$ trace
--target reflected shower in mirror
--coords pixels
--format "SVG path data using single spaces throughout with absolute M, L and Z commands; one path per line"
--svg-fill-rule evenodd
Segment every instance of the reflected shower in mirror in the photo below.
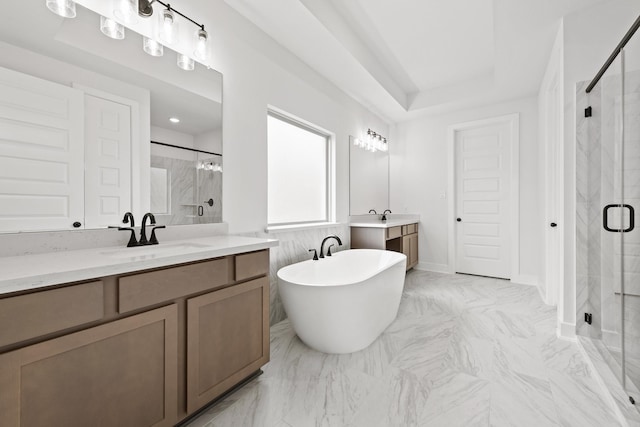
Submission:
M 221 207 L 222 185 L 222 156 L 216 153 L 193 149 L 152 141 L 151 156 L 150 204 L 158 223 L 166 225 L 183 224 L 197 224 L 221 222 L 222 211 Z

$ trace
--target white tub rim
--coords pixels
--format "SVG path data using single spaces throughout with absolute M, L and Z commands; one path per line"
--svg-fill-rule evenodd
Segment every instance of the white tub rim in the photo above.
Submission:
M 406 261 L 406 255 L 398 252 L 379 249 L 349 249 L 347 250 L 335 252 L 331 257 L 326 257 L 317 261 L 311 260 L 303 261 L 285 266 L 278 270 L 277 275 L 278 279 L 292 285 L 315 287 L 334 287 L 355 285 L 366 281 L 386 270 Z M 363 271 L 358 271 L 359 276 L 352 273 L 344 275 L 341 279 L 333 280 L 329 283 L 324 282 L 314 283 L 308 280 L 300 280 L 298 277 L 294 278 L 290 277 L 291 272 L 309 268 L 332 268 L 334 257 L 338 260 L 348 252 L 369 253 L 376 253 L 380 256 L 385 256 L 389 257 L 389 262 L 383 265 L 378 265 L 373 268 L 368 268 Z

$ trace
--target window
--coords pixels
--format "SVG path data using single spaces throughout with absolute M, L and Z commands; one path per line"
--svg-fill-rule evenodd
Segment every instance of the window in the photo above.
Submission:
M 331 221 L 331 185 L 330 136 L 320 130 L 270 111 L 268 117 L 268 224 L 272 226 L 324 222 Z

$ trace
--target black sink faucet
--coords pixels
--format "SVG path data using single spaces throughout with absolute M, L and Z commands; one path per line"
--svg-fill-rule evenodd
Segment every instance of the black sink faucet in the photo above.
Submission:
M 129 241 L 126 247 L 134 247 L 139 245 L 139 244 L 135 236 L 135 221 L 133 216 L 131 212 L 125 212 L 122 222 L 125 224 L 130 224 L 130 227 L 109 226 L 109 228 L 116 228 L 121 231 L 129 231 L 131 232 Z
M 152 243 L 148 240 L 147 241 L 146 232 L 147 220 L 150 220 L 150 225 L 155 225 L 156 223 L 155 216 L 151 213 L 146 213 L 143 217 L 141 229 L 140 233 L 140 237 L 139 244 L 142 245 L 148 245 Z
M 327 240 L 334 239 L 337 241 L 339 246 L 343 246 L 342 245 L 341 239 L 338 236 L 332 235 L 323 239 L 321 246 L 321 248 L 319 258 L 323 258 L 325 257 L 324 252 L 324 245 Z M 330 251 L 327 255 L 327 256 L 331 256 Z
M 377 213 L 375 209 L 370 209 L 368 213 L 374 213 L 372 214 L 377 215 Z
M 382 221 L 386 221 L 387 219 L 386 214 L 389 213 L 393 213 L 388 209 L 386 209 L 383 213 L 381 219 Z
M 140 235 L 139 245 L 155 245 L 159 243 L 156 236 L 155 231 L 157 229 L 163 228 L 167 227 L 164 225 L 155 226 L 156 222 L 155 217 L 152 213 L 146 213 L 143 218 L 142 223 Z M 147 219 L 150 220 L 150 224 L 156 227 L 153 227 L 150 239 L 147 240 L 146 233 Z
M 130 212 L 126 212 L 124 215 L 122 222 L 126 224 L 129 223 L 131 228 L 134 228 L 135 226 L 135 220 L 133 214 Z

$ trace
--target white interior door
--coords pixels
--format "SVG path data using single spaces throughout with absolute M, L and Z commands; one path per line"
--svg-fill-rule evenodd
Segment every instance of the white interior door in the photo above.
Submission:
M 83 194 L 84 179 L 83 174 L 83 95 L 81 91 L 0 67 L 0 231 L 70 229 L 82 227 L 84 205 Z
M 85 99 L 85 129 L 86 133 L 85 148 L 85 219 L 87 227 L 96 228 L 120 224 L 123 212 L 131 211 L 131 107 L 114 101 L 86 94 Z
M 510 227 L 510 160 L 511 140 L 510 123 L 506 121 L 492 124 L 481 124 L 454 131 L 455 150 L 456 236 L 456 272 L 503 278 L 511 278 Z
M 562 128 L 560 122 L 561 108 L 563 97 L 558 85 L 557 79 L 554 79 L 545 90 L 544 115 L 545 115 L 544 168 L 545 203 L 544 210 L 545 219 L 544 230 L 544 250 L 545 280 L 544 299 L 546 304 L 557 305 L 560 286 L 562 282 L 563 271 L 562 228 L 560 221 L 563 217 L 563 188 L 562 165 L 563 161 Z

